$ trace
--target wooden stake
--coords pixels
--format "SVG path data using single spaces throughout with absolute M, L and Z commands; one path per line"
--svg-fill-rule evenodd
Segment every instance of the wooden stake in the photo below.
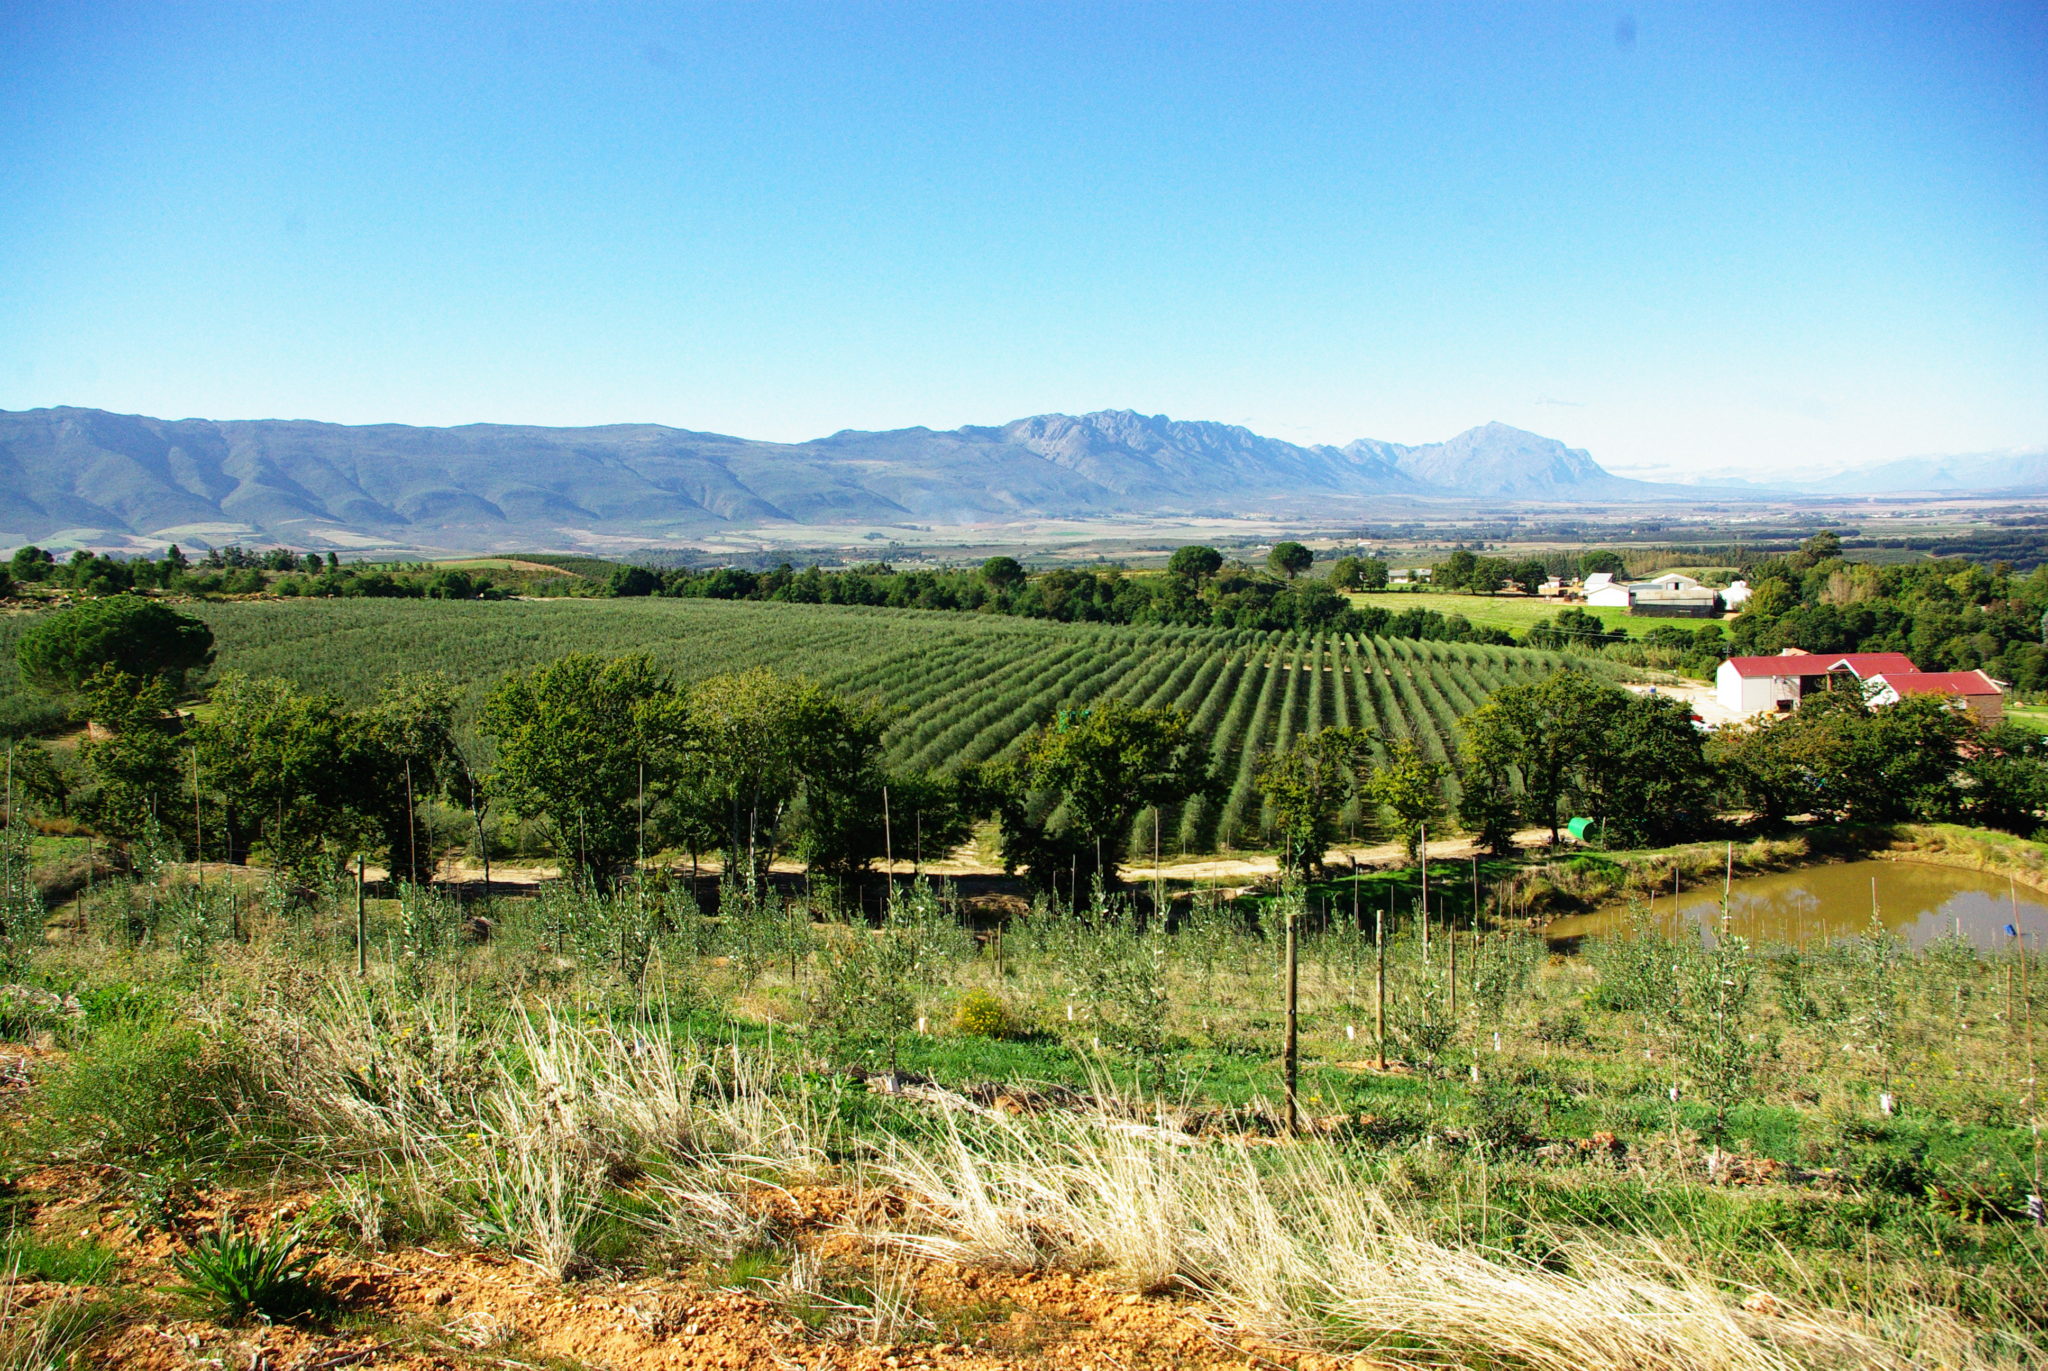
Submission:
M 1386 972 L 1385 915 L 1376 908 L 1375 915 L 1376 980 L 1375 1011 L 1376 1063 L 1378 1069 L 1384 1071 L 1386 1067 Z M 1392 904 L 1389 895 L 1389 911 Z
M 1298 911 L 1293 900 L 1289 898 L 1285 935 L 1285 1034 L 1283 1050 L 1283 1066 L 1286 1134 L 1291 1137 L 1298 1133 L 1298 1109 L 1297 1086 L 1298 1064 L 1298 974 L 1297 931 Z
M 357 976 L 362 977 L 366 975 L 366 917 L 365 894 L 365 867 L 363 855 L 358 853 L 356 859 L 356 924 L 355 931 Z

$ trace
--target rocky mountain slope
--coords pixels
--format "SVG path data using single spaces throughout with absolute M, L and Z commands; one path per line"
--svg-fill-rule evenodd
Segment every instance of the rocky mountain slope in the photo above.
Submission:
M 1433 445 L 1411 446 L 1372 441 L 1304 447 L 1220 423 L 1178 421 L 1126 411 L 1036 416 L 998 427 L 844 432 L 801 444 L 779 444 L 640 423 L 574 429 L 484 424 L 444 428 L 286 421 L 165 420 L 75 407 L 0 413 L 0 541 L 180 538 L 197 545 L 228 538 L 321 547 L 391 542 L 476 550 L 558 539 L 563 533 L 649 539 L 760 524 L 957 524 L 1114 515 L 1328 514 L 1354 507 L 1361 517 L 1390 497 L 1558 500 L 1663 499 L 1672 489 L 1613 477 L 1582 451 L 1496 422 Z

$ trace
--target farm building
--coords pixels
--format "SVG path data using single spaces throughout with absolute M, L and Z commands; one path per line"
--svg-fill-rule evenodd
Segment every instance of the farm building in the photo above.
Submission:
M 1752 591 L 1745 579 L 1736 579 L 1721 591 L 1721 599 L 1726 609 L 1730 611 L 1738 610 L 1750 598 Z
M 1789 650 L 1776 656 L 1737 656 L 1723 661 L 1716 673 L 1716 700 L 1733 714 L 1743 717 L 1764 712 L 1789 712 L 1807 693 L 1828 688 L 1831 682 L 1845 675 L 1864 682 L 1886 673 L 1920 674 L 1916 665 L 1901 653 L 1811 654 Z
M 1583 599 L 1590 605 L 1626 608 L 1631 604 L 1630 589 L 1625 583 L 1617 582 L 1611 572 L 1597 572 L 1586 577 L 1582 591 Z
M 1981 723 L 1989 725 L 2001 722 L 2003 717 L 2003 689 L 1981 670 L 1944 672 L 1888 671 L 1868 678 L 1873 690 L 1869 698 L 1872 704 L 1888 704 L 1912 695 L 1946 695 L 1971 711 Z
M 1701 586 L 1696 579 L 1681 573 L 1667 573 L 1642 581 L 1627 583 L 1615 581 L 1610 573 L 1596 573 L 1586 579 L 1584 597 L 1588 604 L 1628 609 L 1633 616 L 1715 618 L 1721 611 L 1721 603 L 1716 591 Z

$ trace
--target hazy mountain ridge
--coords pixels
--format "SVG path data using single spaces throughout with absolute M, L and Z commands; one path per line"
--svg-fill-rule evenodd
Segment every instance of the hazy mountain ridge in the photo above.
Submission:
M 1582 450 L 1502 424 L 1487 424 L 1442 443 L 1413 446 L 1371 440 L 1304 447 L 1232 425 L 1116 411 L 1031 416 L 1002 426 L 843 432 L 788 445 L 644 423 L 571 428 L 485 424 L 438 428 L 386 424 L 351 426 L 301 420 L 165 420 L 86 408 L 0 412 L 0 534 L 28 540 L 89 530 L 146 539 L 186 530 L 190 541 L 207 542 L 209 527 L 245 528 L 248 537 L 301 544 L 392 540 L 447 547 L 502 547 L 561 529 L 626 537 L 680 536 L 721 526 L 773 523 L 974 523 L 1123 514 L 1330 512 L 1333 504 L 1384 497 L 1657 500 L 1673 489 L 1612 476 Z

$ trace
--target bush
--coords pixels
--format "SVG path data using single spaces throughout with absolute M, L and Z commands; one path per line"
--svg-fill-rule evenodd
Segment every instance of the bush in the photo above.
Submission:
M 173 1254 L 170 1262 L 187 1283 L 177 1291 L 202 1302 L 222 1321 L 234 1321 L 253 1315 L 276 1321 L 309 1312 L 324 1303 L 324 1293 L 311 1274 L 317 1256 L 302 1249 L 302 1235 L 297 1229 L 280 1227 L 261 1237 L 242 1231 L 228 1218 L 216 1232 L 199 1238 L 185 1254 Z
M 995 994 L 985 989 L 977 988 L 969 991 L 958 1003 L 953 1018 L 954 1030 L 966 1036 L 997 1039 L 1009 1037 L 1015 1028 L 1005 1003 Z

